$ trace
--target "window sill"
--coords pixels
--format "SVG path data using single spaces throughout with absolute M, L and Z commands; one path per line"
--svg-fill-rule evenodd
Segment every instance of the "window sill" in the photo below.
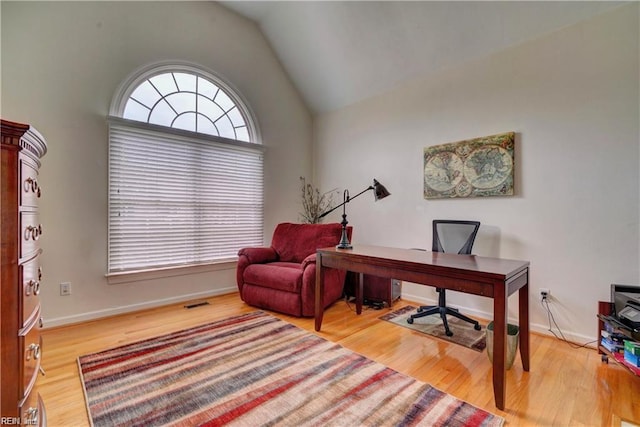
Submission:
M 112 273 L 105 274 L 109 285 L 127 283 L 186 275 L 204 273 L 214 271 L 236 269 L 237 259 L 229 259 L 210 263 L 184 266 L 169 267 L 154 269 L 131 271 Z

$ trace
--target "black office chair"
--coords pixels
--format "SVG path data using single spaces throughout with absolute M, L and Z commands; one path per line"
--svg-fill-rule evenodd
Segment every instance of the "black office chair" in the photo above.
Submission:
M 433 220 L 433 236 L 432 251 L 463 254 L 471 254 L 474 241 L 481 222 L 475 221 L 445 220 Z M 478 322 L 460 313 L 457 309 L 446 306 L 446 300 L 445 289 L 441 288 L 435 288 L 439 295 L 437 306 L 422 306 L 417 309 L 417 313 L 410 316 L 406 321 L 410 324 L 414 323 L 414 319 L 439 313 L 442 319 L 447 337 L 454 333 L 450 331 L 446 316 L 451 315 L 467 322 L 474 324 L 474 330 L 480 330 L 481 326 Z

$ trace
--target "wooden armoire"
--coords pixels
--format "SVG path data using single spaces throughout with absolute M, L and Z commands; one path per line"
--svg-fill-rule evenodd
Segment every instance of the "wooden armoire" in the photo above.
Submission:
M 40 257 L 42 251 L 39 240 L 44 231 L 39 219 L 38 205 L 42 190 L 39 179 L 40 158 L 46 153 L 47 147 L 44 138 L 30 125 L 1 120 L 1 206 L 1 250 L 0 329 L 0 412 L 3 424 L 24 425 L 47 425 L 44 405 L 35 387 L 42 369 L 40 365 L 43 352 L 40 334 L 42 323 L 39 294 L 43 278 Z

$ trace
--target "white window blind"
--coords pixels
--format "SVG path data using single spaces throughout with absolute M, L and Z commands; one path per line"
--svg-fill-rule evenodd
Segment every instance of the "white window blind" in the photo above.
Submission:
M 261 245 L 263 237 L 263 149 L 261 145 L 234 141 L 171 129 L 156 129 L 152 125 L 136 123 L 113 117 L 109 121 L 110 142 L 109 165 L 109 273 L 205 263 L 220 260 L 235 259 L 238 250 L 243 247 Z

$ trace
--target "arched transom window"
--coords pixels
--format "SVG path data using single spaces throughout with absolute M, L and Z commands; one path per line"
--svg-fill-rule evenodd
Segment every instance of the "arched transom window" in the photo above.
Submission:
M 251 141 L 245 117 L 234 101 L 225 90 L 207 78 L 195 73 L 179 72 L 163 72 L 144 81 L 136 87 L 127 100 L 124 110 L 123 117 L 129 119 L 242 141 Z

